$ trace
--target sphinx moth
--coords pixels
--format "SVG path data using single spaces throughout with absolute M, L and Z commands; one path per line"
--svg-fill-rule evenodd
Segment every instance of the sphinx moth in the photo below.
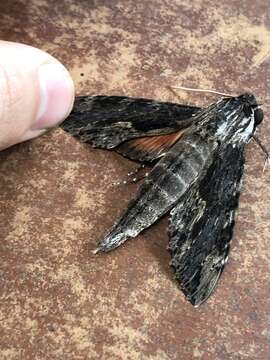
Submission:
M 146 99 L 120 96 L 83 96 L 76 99 L 73 111 L 61 126 L 64 130 L 77 137 L 84 142 L 88 142 L 97 147 L 116 151 L 133 160 L 154 165 L 141 186 L 135 199 L 131 201 L 121 217 L 98 245 L 96 252 L 109 252 L 152 225 L 162 216 L 169 212 L 169 249 L 172 259 L 171 264 L 174 269 L 176 278 L 185 296 L 193 305 L 197 306 L 204 302 L 212 293 L 227 261 L 238 202 L 245 159 L 245 147 L 263 119 L 263 112 L 252 94 L 246 93 L 239 96 L 226 96 L 205 108 L 202 108 Z

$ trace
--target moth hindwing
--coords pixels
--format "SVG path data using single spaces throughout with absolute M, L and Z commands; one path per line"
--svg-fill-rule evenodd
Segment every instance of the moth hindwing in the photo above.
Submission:
M 203 109 L 178 104 L 157 102 L 152 100 L 110 96 L 79 97 L 72 113 L 62 126 L 66 130 L 83 141 L 91 142 L 94 146 L 115 150 L 126 156 L 141 162 L 149 162 L 153 164 L 153 168 L 142 184 L 135 199 L 131 201 L 124 213 L 105 237 L 98 245 L 97 251 L 109 252 L 149 227 L 165 214 L 170 212 L 169 231 L 169 248 L 172 258 L 171 264 L 175 271 L 175 276 L 188 300 L 194 305 L 202 304 L 213 292 L 227 260 L 239 195 L 241 179 L 243 172 L 245 147 L 254 133 L 258 124 L 262 121 L 263 114 L 252 94 L 244 94 L 237 97 L 229 97 L 223 98 Z

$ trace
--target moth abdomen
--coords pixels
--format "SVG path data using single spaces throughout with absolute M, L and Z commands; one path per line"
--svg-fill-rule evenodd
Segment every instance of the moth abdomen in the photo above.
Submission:
M 138 194 L 136 199 L 131 202 L 127 209 L 108 235 L 101 242 L 98 247 L 102 251 L 109 251 L 115 248 L 131 237 L 135 237 L 143 230 L 149 227 L 159 218 L 165 214 L 178 202 L 181 197 L 198 178 L 204 170 L 206 164 L 210 161 L 212 152 L 213 142 L 207 142 L 198 135 L 191 134 L 186 136 L 175 144 L 167 154 L 160 160 L 149 174 Z M 194 140 L 196 146 L 192 145 Z

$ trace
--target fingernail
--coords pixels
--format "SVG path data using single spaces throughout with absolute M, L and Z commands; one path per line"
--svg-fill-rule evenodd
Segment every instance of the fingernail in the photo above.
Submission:
M 38 70 L 38 74 L 40 90 L 40 97 L 39 106 L 36 119 L 37 119 L 32 129 L 34 130 L 39 129 L 43 129 L 52 127 L 56 125 L 66 118 L 72 109 L 74 98 L 74 87 L 73 82 L 67 70 L 60 64 L 43 64 Z

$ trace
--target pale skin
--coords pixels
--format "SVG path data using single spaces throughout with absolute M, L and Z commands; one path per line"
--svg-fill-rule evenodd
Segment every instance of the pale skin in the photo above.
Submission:
M 56 59 L 47 53 L 38 49 L 26 45 L 4 41 L 0 41 L 0 150 L 21 142 L 31 139 L 43 134 L 46 130 L 55 126 L 62 122 L 68 115 L 72 108 L 74 100 L 74 85 L 70 75 L 66 68 Z

